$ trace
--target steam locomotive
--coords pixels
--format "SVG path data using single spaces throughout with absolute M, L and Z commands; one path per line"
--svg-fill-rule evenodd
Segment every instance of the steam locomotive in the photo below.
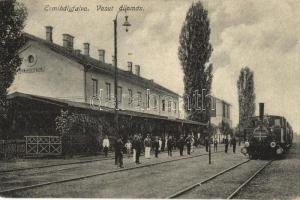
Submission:
M 250 159 L 255 159 L 259 157 L 273 157 L 281 155 L 288 151 L 292 144 L 293 140 L 293 131 L 291 126 L 287 120 L 283 116 L 268 115 L 264 115 L 264 104 L 260 102 L 259 107 L 259 116 L 253 117 L 249 119 L 248 125 L 245 129 L 244 132 L 246 139 L 244 147 L 242 149 L 242 153 L 248 154 Z

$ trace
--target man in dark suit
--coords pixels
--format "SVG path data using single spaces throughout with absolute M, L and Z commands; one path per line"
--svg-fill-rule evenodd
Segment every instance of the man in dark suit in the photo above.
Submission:
M 137 135 L 135 135 L 133 140 L 132 147 L 134 149 L 135 153 L 135 160 L 136 164 L 140 164 L 139 158 L 141 153 L 142 146 L 140 137 Z
M 124 144 L 121 137 L 119 136 L 118 136 L 116 141 L 115 148 L 115 164 L 118 165 L 119 163 L 119 167 L 122 168 L 123 168 L 123 154 Z
M 191 151 L 191 147 L 192 139 L 190 133 L 185 140 L 185 142 L 187 146 L 187 154 L 190 155 Z
M 229 143 L 228 140 L 227 136 L 224 140 L 225 148 L 225 152 L 226 154 L 228 150 L 228 146 Z
M 214 152 L 218 152 L 217 151 L 218 142 L 216 138 L 215 137 L 213 144 L 214 142 Z
M 206 152 L 210 151 L 209 150 L 209 140 L 207 135 L 205 138 L 205 142 Z
M 183 156 L 183 148 L 184 150 L 185 141 L 183 137 L 183 135 L 181 135 L 180 138 L 177 143 L 179 148 L 180 154 L 180 156 Z
M 172 156 L 172 152 L 174 144 L 173 141 L 172 136 L 169 136 L 168 140 L 167 141 L 168 156 Z
M 236 139 L 234 136 L 231 141 L 231 143 L 233 147 L 233 153 L 235 153 L 236 149 Z
M 154 145 L 153 143 L 155 153 L 155 157 L 158 158 L 159 148 L 159 139 L 157 135 L 155 138 Z

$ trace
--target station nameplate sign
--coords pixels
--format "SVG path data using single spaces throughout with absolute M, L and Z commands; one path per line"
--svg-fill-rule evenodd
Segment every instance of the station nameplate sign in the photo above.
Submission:
M 45 71 L 45 67 L 43 66 L 39 67 L 35 67 L 27 68 L 23 68 L 19 69 L 18 73 L 31 73 L 40 72 L 44 72 Z

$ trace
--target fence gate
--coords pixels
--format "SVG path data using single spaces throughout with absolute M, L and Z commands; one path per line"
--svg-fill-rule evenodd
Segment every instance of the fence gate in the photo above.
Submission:
M 26 140 L 26 155 L 61 155 L 62 151 L 62 141 L 60 136 L 25 136 Z

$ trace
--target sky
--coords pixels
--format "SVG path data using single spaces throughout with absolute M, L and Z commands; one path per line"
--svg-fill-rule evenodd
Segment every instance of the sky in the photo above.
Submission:
M 296 132 L 300 133 L 300 25 L 300 0 L 287 0 L 283 1 L 275 0 L 207 0 L 201 2 L 208 11 L 211 30 L 210 40 L 213 47 L 213 52 L 209 62 L 214 64 L 212 91 L 214 95 L 232 104 L 231 116 L 234 124 L 238 123 L 238 101 L 236 84 L 241 68 L 248 66 L 254 73 L 256 103 L 265 102 L 265 113 L 285 116 L 291 124 Z M 186 0 L 130 0 L 126 1 L 122 0 L 73 0 L 63 1 L 19 0 L 25 4 L 28 10 L 28 17 L 26 23 L 25 31 L 45 39 L 45 26 L 49 25 L 53 26 L 53 39 L 55 43 L 62 44 L 62 33 L 69 33 L 75 37 L 75 48 L 83 49 L 83 43 L 88 41 L 91 45 L 91 56 L 97 58 L 97 49 L 106 49 L 106 62 L 112 63 L 113 41 L 113 22 L 120 5 L 142 6 L 142 11 L 120 12 L 118 16 L 118 56 L 120 68 L 126 69 L 127 61 L 131 61 L 135 64 L 141 65 L 141 75 L 154 81 L 178 93 L 183 95 L 183 73 L 178 58 L 179 35 L 188 9 L 194 1 Z M 89 11 L 83 12 L 45 11 L 45 6 L 75 6 L 88 7 Z M 132 25 L 127 33 L 121 25 L 124 21 L 125 14 Z M 97 6 L 114 8 L 109 11 L 97 11 Z

